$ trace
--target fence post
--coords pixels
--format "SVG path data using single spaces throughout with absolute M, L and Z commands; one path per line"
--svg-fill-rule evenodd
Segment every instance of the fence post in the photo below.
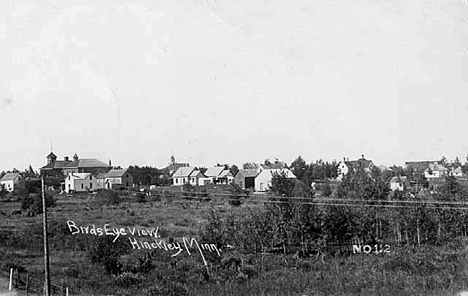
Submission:
M 69 296 L 69 290 L 67 286 L 65 292 L 66 290 L 66 296 Z
M 30 295 L 29 294 L 29 274 L 27 274 L 26 277 L 26 296 Z
M 13 277 L 13 268 L 10 268 L 10 276 L 9 287 L 9 291 L 12 291 Z

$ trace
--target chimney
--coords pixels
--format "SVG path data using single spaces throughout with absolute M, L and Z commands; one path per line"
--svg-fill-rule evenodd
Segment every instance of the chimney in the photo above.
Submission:
M 75 153 L 73 157 L 74 161 L 78 161 L 79 158 L 77 154 Z
M 108 164 L 109 162 L 109 167 L 112 167 L 112 164 L 110 158 L 109 160 Z
M 346 162 L 346 158 L 343 158 L 343 161 Z
M 364 158 L 365 160 L 364 154 L 361 155 L 363 160 Z
M 67 156 L 65 156 L 64 159 L 64 161 L 68 162 L 69 161 L 69 157 Z

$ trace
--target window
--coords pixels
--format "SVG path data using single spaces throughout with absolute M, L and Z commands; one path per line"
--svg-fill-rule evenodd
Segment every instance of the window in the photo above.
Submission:
M 81 184 L 81 189 L 84 189 L 84 184 Z
M 90 175 L 90 180 L 92 180 L 92 175 Z
M 92 189 L 92 183 L 90 183 L 90 189 Z

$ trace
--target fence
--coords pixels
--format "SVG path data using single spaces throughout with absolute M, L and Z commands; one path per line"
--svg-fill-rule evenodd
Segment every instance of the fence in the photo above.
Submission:
M 3 267 L 0 271 L 0 275 L 4 276 L 9 278 L 9 288 L 10 292 L 13 288 L 19 291 L 24 291 L 24 295 L 35 294 L 44 294 L 44 281 L 31 276 L 26 272 L 24 272 L 16 268 L 7 268 Z M 71 288 L 50 284 L 50 295 L 55 295 L 66 296 L 73 295 Z

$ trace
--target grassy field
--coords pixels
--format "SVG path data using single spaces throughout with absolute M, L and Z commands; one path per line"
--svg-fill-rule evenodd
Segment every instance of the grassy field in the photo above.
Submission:
M 464 239 L 448 242 L 442 247 L 400 248 L 392 246 L 389 254 L 369 254 L 299 258 L 291 255 L 259 254 L 244 257 L 245 263 L 241 270 L 218 264 L 221 259 L 235 256 L 227 250 L 220 257 L 213 254 L 206 254 L 210 276 L 206 275 L 206 269 L 200 256 L 184 254 L 172 258 L 170 252 L 158 251 L 153 254 L 151 268 L 139 273 L 131 272 L 148 253 L 144 250 L 133 250 L 122 257 L 124 273 L 118 276 L 108 275 L 101 264 L 92 264 L 89 259 L 89 251 L 96 242 L 96 236 L 83 234 L 71 235 L 66 222 L 71 220 L 78 225 L 102 227 L 107 223 L 111 227 L 144 229 L 158 227 L 161 238 L 198 237 L 206 224 L 211 209 L 216 209 L 221 215 L 238 214 L 247 211 L 246 206 L 232 207 L 221 197 L 211 196 L 211 202 L 196 202 L 158 196 L 148 197 L 147 203 L 137 203 L 134 195 L 123 196 L 121 204 L 113 206 L 101 205 L 94 196 L 83 195 L 71 197 L 57 196 L 57 205 L 48 212 L 51 278 L 53 284 L 71 288 L 74 295 L 303 295 L 456 295 L 459 291 L 468 290 L 468 250 Z M 2 201 L 0 205 L 0 263 L 3 269 L 13 266 L 24 268 L 33 277 L 39 279 L 43 278 L 42 235 L 42 215 L 26 217 L 11 214 L 13 210 L 20 208 L 20 201 Z M 249 205 L 249 211 L 261 210 L 261 205 Z

